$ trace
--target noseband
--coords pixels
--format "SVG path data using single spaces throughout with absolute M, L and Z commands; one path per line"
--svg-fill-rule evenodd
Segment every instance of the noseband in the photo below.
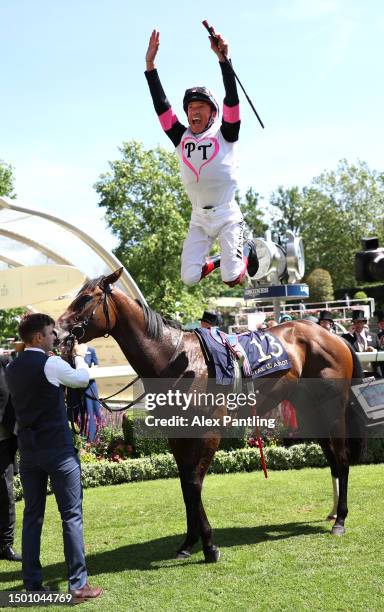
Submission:
M 81 321 L 75 323 L 72 327 L 69 333 L 68 339 L 70 339 L 73 343 L 75 339 L 79 341 L 84 337 L 87 327 L 92 320 L 94 316 L 96 311 L 102 302 L 103 308 L 103 312 L 106 322 L 107 331 L 104 335 L 105 338 L 109 337 L 111 331 L 109 311 L 108 304 L 108 296 L 112 294 L 112 289 L 110 285 L 108 285 L 102 289 L 103 293 L 99 300 L 95 306 L 90 316 L 85 318 Z

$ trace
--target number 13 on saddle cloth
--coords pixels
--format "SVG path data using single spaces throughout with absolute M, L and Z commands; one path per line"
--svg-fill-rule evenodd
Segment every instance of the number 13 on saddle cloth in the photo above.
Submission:
M 285 349 L 279 340 L 269 333 L 253 331 L 237 335 L 227 335 L 214 327 L 210 329 L 200 328 L 196 330 L 210 359 L 214 366 L 217 384 L 224 385 L 234 384 L 235 368 L 232 352 L 236 352 L 244 360 L 243 369 L 245 376 L 256 378 L 278 371 L 286 370 L 291 367 L 291 362 Z M 229 344 L 233 350 L 229 349 Z

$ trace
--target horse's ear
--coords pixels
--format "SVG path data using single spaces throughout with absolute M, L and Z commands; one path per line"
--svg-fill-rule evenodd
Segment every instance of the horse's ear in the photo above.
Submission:
M 100 282 L 99 285 L 101 289 L 106 290 L 108 286 L 117 282 L 120 277 L 122 273 L 124 268 L 122 267 L 121 267 L 109 275 L 104 277 L 103 278 Z

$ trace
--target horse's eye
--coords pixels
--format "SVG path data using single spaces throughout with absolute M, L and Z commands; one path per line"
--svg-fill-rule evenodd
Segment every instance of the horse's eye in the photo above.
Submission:
M 92 296 L 88 295 L 86 295 L 80 297 L 76 305 L 78 309 L 83 309 L 86 305 L 87 303 L 93 299 Z

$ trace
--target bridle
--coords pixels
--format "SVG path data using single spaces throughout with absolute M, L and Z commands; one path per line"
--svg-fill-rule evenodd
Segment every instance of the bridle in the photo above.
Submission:
M 98 308 L 102 303 L 103 307 L 103 312 L 106 322 L 107 332 L 103 335 L 106 339 L 110 335 L 111 331 L 110 317 L 109 312 L 108 302 L 108 298 L 112 293 L 112 289 L 110 285 L 105 286 L 104 288 L 100 287 L 103 293 L 99 300 L 94 307 L 92 312 L 89 317 L 85 317 L 82 321 L 78 321 L 78 317 L 74 317 L 76 322 L 72 327 L 66 340 L 71 339 L 72 343 L 76 340 L 81 340 L 84 336 L 87 328 L 89 324 L 92 320 Z
M 104 287 L 98 286 L 103 291 L 102 295 L 94 307 L 89 317 L 85 317 L 82 321 L 78 321 L 78 316 L 75 317 L 75 323 L 70 330 L 66 340 L 69 354 L 72 353 L 74 342 L 81 340 L 84 336 L 87 328 L 101 303 L 103 307 L 103 312 L 106 322 L 106 326 L 107 330 L 103 337 L 108 338 L 112 330 L 109 312 L 108 299 L 112 292 L 112 286 L 109 284 Z M 93 395 L 87 397 L 98 401 L 104 408 L 110 412 L 119 412 L 124 411 L 132 407 L 146 395 L 146 391 L 123 407 L 116 409 L 112 409 L 106 404 L 106 400 L 118 395 L 138 381 L 141 378 L 138 376 L 117 392 L 105 398 L 98 398 Z M 181 329 L 174 351 L 170 359 L 169 363 L 171 363 L 175 357 L 179 348 L 183 336 L 183 332 Z

